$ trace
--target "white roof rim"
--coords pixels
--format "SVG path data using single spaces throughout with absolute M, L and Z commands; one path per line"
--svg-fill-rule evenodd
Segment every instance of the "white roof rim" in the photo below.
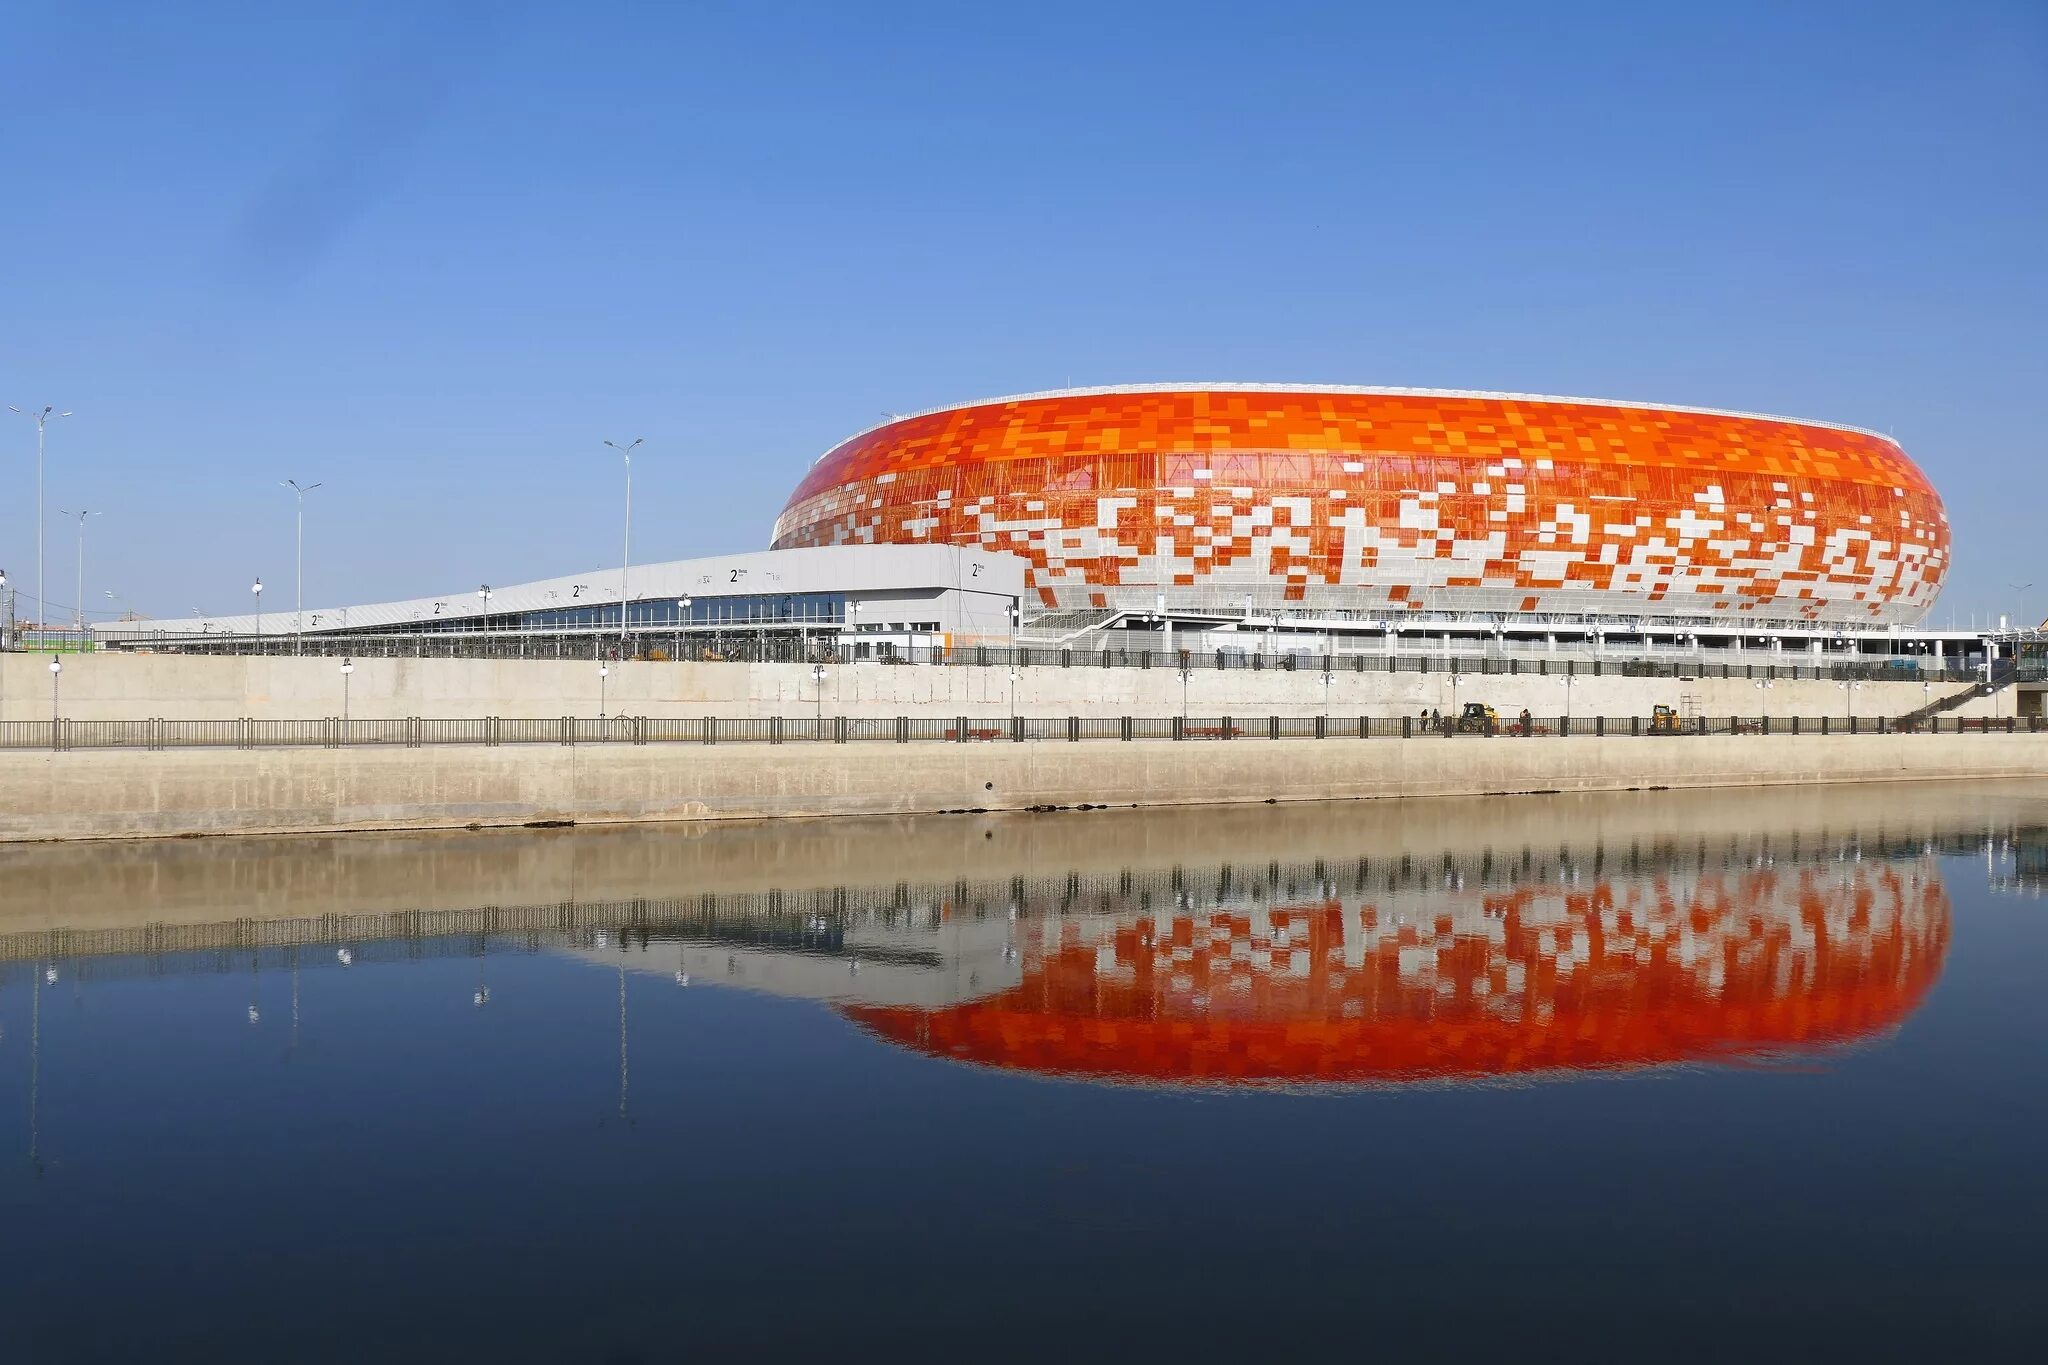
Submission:
M 1180 382 L 1095 386 L 1029 392 L 941 405 L 909 413 L 897 414 L 846 437 L 818 457 L 814 465 L 844 445 L 900 422 L 957 410 L 1058 398 L 1134 394 L 1200 392 L 1296 394 L 1307 395 L 1330 394 L 1526 402 L 1679 413 L 1762 421 L 1841 431 L 1882 440 L 1904 455 L 1903 447 L 1889 434 L 1849 424 L 1730 409 L 1664 403 L 1559 395 L 1413 387 L 1229 382 Z

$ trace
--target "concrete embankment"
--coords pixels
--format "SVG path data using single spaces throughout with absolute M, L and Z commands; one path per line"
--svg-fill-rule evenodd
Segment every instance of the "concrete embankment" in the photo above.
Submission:
M 1139 806 L 1269 801 L 1293 802 L 1537 792 L 2048 776 L 2048 733 L 2015 735 L 1757 736 L 1531 739 L 1497 738 L 874 744 L 432 747 L 417 749 L 129 750 L 0 753 L 0 841 L 447 827 L 552 822 L 592 823 L 904 814 L 1082 805 Z

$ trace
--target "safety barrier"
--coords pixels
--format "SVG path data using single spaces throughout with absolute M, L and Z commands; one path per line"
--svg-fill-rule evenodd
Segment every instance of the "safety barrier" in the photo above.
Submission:
M 1091 638 L 1078 645 L 906 644 L 827 626 L 815 632 L 636 630 L 623 639 L 615 632 L 484 631 L 342 636 L 194 637 L 184 633 L 141 630 L 102 642 L 108 646 L 168 653 L 291 656 L 689 662 L 1156 669 L 1186 672 L 1236 670 L 1341 674 L 1395 673 L 1703 679 L 1885 681 L 1965 683 L 1986 679 L 1982 664 L 1920 655 L 1859 654 L 1853 649 L 1814 654 L 1741 647 L 1686 650 L 1666 646 L 1637 653 L 1628 645 L 1610 644 L 1603 653 L 1576 642 L 1552 652 L 1530 642 L 1488 647 L 1468 639 L 1446 650 L 1418 648 L 1413 634 L 1388 648 L 1378 642 L 1336 651 L 1288 643 L 1288 632 L 1224 647 L 1151 649 Z
M 641 716 L 539 718 L 227 720 L 48 720 L 0 722 L 0 750 L 212 749 L 491 746 L 524 744 L 945 743 L 1286 739 L 1629 737 L 1674 739 L 1692 736 L 1878 735 L 1891 733 L 2006 734 L 2048 732 L 2044 717 L 1963 718 L 1939 715 L 1906 727 L 1885 717 L 1657 716 L 1458 717 L 1423 711 L 1401 716 L 1124 717 L 1118 716 L 653 718 Z

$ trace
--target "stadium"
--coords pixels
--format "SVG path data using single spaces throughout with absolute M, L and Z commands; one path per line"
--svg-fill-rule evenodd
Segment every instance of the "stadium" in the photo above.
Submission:
M 260 581 L 248 614 L 112 623 L 94 628 L 100 646 L 212 653 L 331 652 L 801 661 L 1060 662 L 1082 655 L 1232 668 L 1267 657 L 1634 657 L 1679 671 L 1816 666 L 1877 677 L 1990 669 L 2039 641 L 2034 631 L 1937 629 L 1924 622 L 1950 566 L 1949 522 L 1933 486 L 1891 437 L 1839 424 L 1691 407 L 1473 391 L 1249 384 L 1161 384 L 1061 390 L 970 402 L 892 418 L 834 445 L 803 472 L 760 551 L 616 566 L 510 585 L 484 583 L 400 601 L 263 610 Z
M 1163 385 L 1069 390 L 996 399 L 900 417 L 850 438 L 819 458 L 775 523 L 774 547 L 933 542 L 1014 554 L 1026 560 L 1032 604 L 1041 611 L 1235 618 L 1250 610 L 1351 619 L 1425 613 L 1881 625 L 1917 623 L 1935 601 L 1948 560 L 1948 524 L 1936 491 L 1891 438 L 1845 426 L 1712 410 L 1496 393 L 1341 387 Z

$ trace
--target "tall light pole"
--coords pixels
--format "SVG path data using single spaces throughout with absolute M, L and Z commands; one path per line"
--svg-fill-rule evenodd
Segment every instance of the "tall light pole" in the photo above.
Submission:
M 254 580 L 252 588 L 255 604 L 255 633 L 260 643 L 262 632 L 262 619 L 261 594 L 263 590 L 263 581 L 259 577 Z
M 630 542 L 632 499 L 631 464 L 632 452 L 643 443 L 644 438 L 636 438 L 624 446 L 610 440 L 604 440 L 605 445 L 621 453 L 625 464 L 625 517 L 620 598 L 621 602 L 621 644 L 623 648 L 628 632 L 628 612 L 630 557 Z
M 4 569 L 0 569 L 0 652 L 5 652 L 12 647 L 13 623 L 12 598 L 7 587 L 7 577 Z
M 352 658 L 345 657 L 340 667 L 344 688 L 344 703 L 342 711 L 342 719 L 345 724 L 349 716 L 349 682 L 354 669 Z
M 291 488 L 295 493 L 297 509 L 296 522 L 296 538 L 297 542 L 296 561 L 294 652 L 298 652 L 302 645 L 303 607 L 303 504 L 305 494 L 323 485 L 317 482 L 302 486 L 292 479 L 287 479 L 279 485 Z
M 605 691 L 609 673 L 608 664 L 601 662 L 599 670 L 600 684 L 600 721 L 606 718 L 605 703 Z
M 76 518 L 78 523 L 77 542 L 77 572 L 75 618 L 76 627 L 81 633 L 81 646 L 83 643 L 84 619 L 83 570 L 84 530 L 87 517 L 96 514 L 90 510 L 82 510 L 74 513 L 60 508 L 60 515 Z
M 52 712 L 53 730 L 57 723 L 60 713 L 60 697 L 59 688 L 63 665 L 61 659 L 53 654 L 48 665 L 48 669 L 52 677 L 52 691 L 53 707 Z
M 37 411 L 30 411 L 10 404 L 10 410 L 31 417 L 37 428 L 36 480 L 37 486 L 36 522 L 37 526 L 37 617 L 39 625 L 47 614 L 44 557 L 44 468 L 45 430 L 48 420 L 73 415 L 70 411 L 58 412 L 50 404 Z
M 826 667 L 821 663 L 813 665 L 812 674 L 815 686 L 816 713 L 817 719 L 816 726 L 819 731 L 822 727 L 822 694 L 827 675 Z M 819 737 L 814 729 L 813 739 Z

